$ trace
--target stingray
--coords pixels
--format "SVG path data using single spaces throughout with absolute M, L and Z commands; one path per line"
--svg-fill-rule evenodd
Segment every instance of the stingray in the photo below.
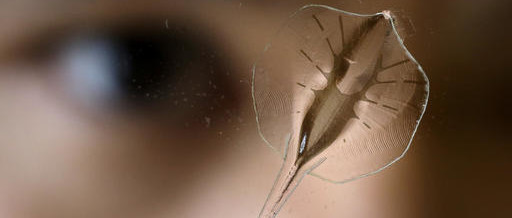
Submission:
M 398 34 L 392 14 L 388 11 L 367 15 L 356 14 L 321 5 L 307 5 L 295 12 L 265 48 L 263 53 L 253 67 L 252 93 L 259 134 L 265 143 L 283 158 L 283 163 L 272 188 L 258 217 L 275 217 L 304 177 L 310 175 L 332 183 L 344 183 L 378 173 L 404 156 L 410 145 L 426 107 L 429 93 L 429 82 L 422 68 L 407 50 Z

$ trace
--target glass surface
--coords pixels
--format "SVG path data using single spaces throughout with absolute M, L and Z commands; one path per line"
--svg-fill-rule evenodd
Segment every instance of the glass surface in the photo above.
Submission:
M 295 155 L 301 151 L 306 154 L 320 129 L 301 135 L 302 122 L 316 97 L 310 89 L 323 90 L 328 81 L 299 50 L 316 62 L 329 59 L 320 69 L 329 70 L 330 45 L 336 53 L 341 52 L 338 15 L 324 16 L 333 12 L 327 9 L 316 16 L 324 30 L 320 29 L 316 19 L 302 11 L 289 20 L 290 16 L 307 3 L 303 1 L 246 0 L 230 1 L 103 1 L 26 0 L 0 2 L 0 218 L 68 218 L 83 217 L 106 218 L 257 217 L 281 167 L 287 140 Z M 405 157 L 376 175 L 340 185 L 334 182 L 350 181 L 349 171 L 354 178 L 379 169 L 400 156 L 410 135 L 395 141 L 393 150 L 373 152 L 383 159 L 372 159 L 363 147 L 354 147 L 353 153 L 332 152 L 339 137 L 331 136 L 334 142 L 310 154 L 309 163 L 328 158 L 305 176 L 279 212 L 278 218 L 343 217 L 413 218 L 492 217 L 512 217 L 509 207 L 512 194 L 512 149 L 511 124 L 510 58 L 512 28 L 503 28 L 510 16 L 511 1 L 372 0 L 358 1 L 327 0 L 321 3 L 358 14 L 372 14 L 390 9 L 397 30 L 407 48 L 428 74 L 430 92 L 426 111 Z M 260 113 L 262 132 L 276 151 L 266 146 L 257 129 L 251 90 L 253 64 L 272 52 L 275 59 L 271 64 L 284 69 L 297 66 L 296 61 L 313 70 L 303 78 L 287 79 L 298 72 L 283 71 L 271 87 L 256 86 L 256 91 L 280 100 L 266 105 L 268 120 Z M 301 44 L 285 33 L 292 22 L 297 35 L 331 34 L 328 41 L 320 37 L 316 51 L 311 40 Z M 341 13 L 347 42 L 364 18 Z M 386 98 L 364 112 L 366 117 L 395 120 L 368 110 L 384 108 L 391 101 Z M 363 119 L 372 129 L 356 122 L 352 128 L 372 133 L 378 126 Z M 303 117 L 290 117 L 279 111 L 288 110 L 303 107 Z M 418 67 L 410 61 L 389 70 L 395 72 Z M 292 104 L 303 92 L 304 106 Z M 327 155 L 345 155 L 344 163 Z M 264 55 L 263 50 L 269 42 L 275 42 Z M 339 64 L 358 60 L 337 59 Z M 282 175 L 290 170 L 290 165 L 285 165 Z M 388 124 L 382 132 L 393 130 Z M 347 135 L 355 135 L 354 131 L 345 131 Z M 358 160 L 361 165 L 348 164 Z

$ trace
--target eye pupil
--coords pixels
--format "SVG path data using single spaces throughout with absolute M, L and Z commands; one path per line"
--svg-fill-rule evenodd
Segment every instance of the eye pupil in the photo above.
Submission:
M 121 89 L 125 94 L 126 102 L 141 106 L 168 103 L 173 107 L 196 107 L 204 102 L 206 95 L 215 93 L 216 85 L 221 78 L 216 76 L 216 72 L 224 72 L 225 68 L 216 57 L 213 46 L 185 29 L 167 29 L 157 28 L 153 30 L 137 31 L 128 31 L 117 33 L 113 38 L 118 48 L 121 65 L 118 75 Z M 204 98 L 198 100 L 198 96 Z
M 120 60 L 122 64 L 120 67 L 119 78 L 120 86 L 123 91 L 130 100 L 139 103 L 163 97 L 167 90 L 165 84 L 174 75 L 178 76 L 179 72 L 172 70 L 173 56 L 179 56 L 179 54 L 173 54 L 173 51 L 168 51 L 168 45 L 163 40 L 159 40 L 137 37 L 135 38 L 122 38 L 115 41 L 120 45 L 119 52 Z

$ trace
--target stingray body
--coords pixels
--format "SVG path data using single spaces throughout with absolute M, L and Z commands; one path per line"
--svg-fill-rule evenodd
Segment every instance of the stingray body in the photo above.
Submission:
M 253 93 L 255 97 L 257 83 L 268 85 L 274 75 L 267 72 L 276 72 L 275 78 L 281 78 L 278 72 L 288 72 L 294 78 L 311 78 L 300 82 L 291 80 L 290 84 L 295 83 L 288 95 L 284 89 L 279 100 L 296 99 L 292 104 L 296 107 L 286 111 L 286 106 L 276 107 L 285 111 L 290 118 L 285 122 L 277 118 L 268 120 L 283 127 L 291 123 L 289 128 L 298 130 L 296 135 L 290 135 L 283 150 L 284 160 L 280 172 L 260 214 L 260 217 L 275 217 L 305 175 L 311 174 L 327 181 L 341 183 L 377 173 L 403 156 L 408 147 L 426 106 L 428 95 L 428 81 L 417 63 L 404 48 L 394 28 L 393 21 L 388 12 L 362 16 L 359 22 L 350 29 L 350 33 L 345 33 L 343 17 L 347 12 L 337 11 L 325 6 L 308 6 L 303 8 L 294 16 L 305 20 L 304 25 L 316 26 L 320 33 L 318 37 L 302 37 L 297 39 L 307 42 L 296 44 L 295 52 L 289 52 L 290 44 L 286 48 L 275 46 L 269 53 L 270 59 L 261 61 L 260 66 L 263 77 L 259 81 L 254 70 Z M 254 99 L 259 130 L 266 142 L 274 148 L 265 136 L 262 121 L 265 114 L 262 109 L 269 103 L 280 104 L 272 98 Z M 289 57 L 296 58 L 297 63 L 285 71 L 273 64 L 275 58 L 270 54 L 283 52 L 300 55 Z M 347 168 L 347 160 L 366 165 L 358 168 Z M 338 35 L 333 35 L 327 28 L 337 26 Z M 296 28 L 289 28 L 288 34 L 297 34 Z M 360 160 L 371 160 L 369 164 L 365 164 Z M 329 19 L 331 25 L 321 22 Z M 392 45 L 401 45 L 398 50 Z M 303 33 L 309 33 L 307 27 Z M 293 68 L 297 65 L 306 66 Z M 338 38 L 336 45 L 334 37 Z M 340 179 L 331 179 L 327 176 Z

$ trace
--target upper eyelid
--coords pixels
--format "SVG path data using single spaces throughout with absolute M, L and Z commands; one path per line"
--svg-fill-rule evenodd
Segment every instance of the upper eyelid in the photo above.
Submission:
M 201 16 L 197 16 L 197 12 L 193 10 L 176 13 L 176 9 L 172 10 L 163 10 L 153 14 L 151 10 L 143 12 L 121 14 L 110 16 L 106 14 L 84 14 L 80 16 L 54 16 L 36 15 L 25 20 L 20 20 L 13 17 L 9 19 L 3 19 L 0 23 L 4 23 L 3 28 L 0 29 L 0 61 L 22 58 L 38 49 L 46 46 L 51 47 L 51 44 L 70 35 L 85 30 L 100 29 L 107 30 L 125 25 L 141 23 L 148 23 L 152 22 L 164 28 L 171 26 L 180 26 L 190 28 L 195 28 L 197 32 L 204 32 L 209 34 L 208 38 L 218 38 L 223 41 L 221 33 L 225 27 L 216 25 L 207 25 L 207 20 Z

